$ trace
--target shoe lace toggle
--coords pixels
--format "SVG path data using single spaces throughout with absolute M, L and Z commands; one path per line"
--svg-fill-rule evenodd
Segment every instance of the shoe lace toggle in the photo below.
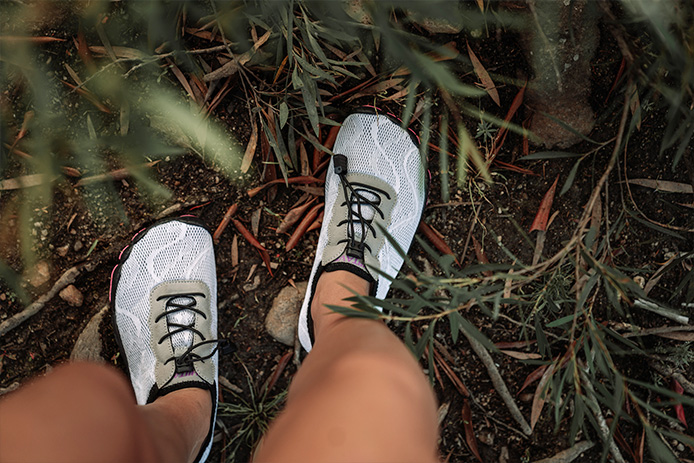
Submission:
M 338 240 L 337 244 L 347 242 L 346 256 L 364 261 L 364 250 L 373 251 L 365 241 L 369 232 L 376 238 L 376 231 L 372 224 L 373 220 L 377 213 L 384 220 L 385 216 L 380 207 L 383 196 L 390 200 L 390 195 L 385 191 L 372 185 L 348 180 L 348 158 L 341 154 L 334 154 L 333 159 L 334 172 L 340 179 L 345 199 L 341 206 L 348 206 L 348 219 L 339 222 L 338 226 L 347 225 L 347 239 Z

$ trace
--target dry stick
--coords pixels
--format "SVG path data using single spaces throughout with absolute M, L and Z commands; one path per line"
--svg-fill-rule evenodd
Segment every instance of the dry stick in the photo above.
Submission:
M 608 442 L 610 452 L 612 455 L 616 463 L 626 463 L 610 432 L 609 427 L 605 419 L 595 396 L 595 391 L 593 386 L 583 369 L 583 366 L 579 366 L 578 370 L 580 377 L 585 389 L 588 400 L 586 402 L 595 417 L 598 424 L 599 430 L 604 442 Z
M 686 392 L 694 397 L 694 384 L 681 373 L 677 371 L 671 367 L 663 364 L 656 361 L 652 361 L 648 364 L 659 373 L 667 378 L 669 377 L 674 379 L 678 381 Z
M 521 427 L 522 432 L 528 436 L 532 434 L 531 428 L 523 416 L 511 395 L 494 362 L 491 356 L 482 344 L 467 333 L 463 331 L 472 348 L 485 366 L 496 390 L 499 394 L 509 410 L 512 416 Z
M 37 299 L 34 303 L 30 304 L 27 308 L 11 317 L 0 324 L 0 336 L 3 336 L 10 331 L 37 313 L 60 291 L 69 285 L 74 283 L 77 277 L 84 271 L 91 271 L 94 266 L 86 264 L 80 264 L 65 271 L 49 291 Z
M 640 328 L 633 325 L 631 329 L 636 330 L 629 332 L 619 334 L 624 338 L 639 336 L 655 335 L 671 333 L 676 332 L 685 332 L 694 331 L 694 326 L 690 325 L 684 326 L 670 326 L 650 328 Z

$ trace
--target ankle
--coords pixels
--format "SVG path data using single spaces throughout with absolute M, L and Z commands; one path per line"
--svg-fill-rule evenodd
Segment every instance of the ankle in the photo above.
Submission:
M 351 306 L 352 302 L 344 300 L 357 294 L 366 296 L 369 292 L 369 283 L 362 278 L 348 271 L 338 270 L 338 271 L 323 273 L 318 281 L 311 306 L 311 314 L 314 324 L 315 336 L 326 327 L 346 317 L 346 316 L 336 313 L 327 306 Z

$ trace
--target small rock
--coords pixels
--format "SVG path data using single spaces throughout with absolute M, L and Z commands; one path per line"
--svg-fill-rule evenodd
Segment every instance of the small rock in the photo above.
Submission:
M 108 305 L 105 305 L 97 314 L 93 316 L 79 336 L 74 346 L 70 356 L 70 361 L 83 361 L 104 362 L 102 355 L 102 343 L 99 331 L 101 322 L 105 313 L 108 311 Z
M 480 432 L 479 432 L 477 437 L 479 441 L 486 445 L 490 446 L 490 447 L 494 445 L 494 440 L 495 437 L 493 432 L 489 430 L 484 430 Z
M 66 245 L 56 248 L 56 250 L 58 254 L 60 257 L 64 257 L 66 256 L 68 251 L 69 251 L 69 244 L 66 244 Z
M 78 240 L 78 241 L 75 242 L 74 246 L 74 250 L 76 251 L 80 251 L 84 246 L 82 242 Z
M 294 346 L 300 309 L 303 301 L 307 286 L 307 282 L 298 282 L 295 287 L 289 286 L 282 289 L 275 299 L 265 321 L 265 327 L 269 334 L 276 340 L 289 346 Z
M 59 294 L 60 298 L 67 302 L 70 306 L 77 307 L 81 307 L 84 299 L 82 294 L 74 285 L 70 285 L 61 290 Z
M 247 283 L 243 286 L 243 290 L 246 292 L 250 292 L 258 288 L 261 282 L 261 279 L 259 275 L 256 275 L 251 283 Z
M 31 272 L 29 279 L 30 284 L 34 287 L 39 287 L 41 286 L 50 280 L 50 267 L 47 261 L 39 261 Z

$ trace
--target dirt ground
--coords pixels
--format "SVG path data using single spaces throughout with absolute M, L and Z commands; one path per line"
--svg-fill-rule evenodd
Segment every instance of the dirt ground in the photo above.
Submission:
M 171 192 L 170 198 L 154 202 L 129 178 L 84 190 L 75 187 L 71 179 L 56 183 L 54 205 L 41 213 L 33 225 L 39 262 L 48 264 L 48 277 L 39 285 L 26 287 L 32 301 L 47 291 L 65 270 L 84 263 L 90 266 L 74 283 L 85 299 L 81 307 L 73 307 L 59 297 L 53 297 L 43 310 L 0 339 L 0 389 L 23 383 L 68 360 L 76 340 L 92 317 L 107 304 L 110 275 L 119 253 L 133 234 L 159 217 L 191 213 L 198 216 L 214 231 L 229 206 L 238 203 L 237 217 L 250 229 L 252 213 L 261 211 L 257 239 L 269 250 L 274 269 L 272 278 L 254 248 L 238 235 L 239 264 L 232 266 L 232 240 L 237 233 L 232 225 L 224 231 L 216 248 L 220 311 L 218 332 L 236 345 L 236 352 L 221 358 L 220 373 L 242 391 L 239 396 L 250 399 L 250 385 L 258 390 L 273 374 L 284 355 L 294 350 L 275 341 L 265 332 L 264 319 L 277 293 L 292 282 L 307 281 L 319 232 L 309 232 L 292 252 L 283 251 L 289 235 L 273 231 L 303 192 L 293 187 L 275 186 L 250 199 L 246 191 L 262 183 L 256 164 L 242 181 L 229 182 L 216 168 L 191 153 L 160 162 L 151 168 L 152 176 Z M 451 188 L 450 204 L 441 205 L 439 176 L 432 175 L 429 202 L 422 219 L 440 232 L 463 266 L 478 262 L 469 236 L 479 240 L 490 263 L 511 263 L 496 240 L 525 262 L 531 262 L 534 250 L 517 229 L 528 232 L 542 198 L 558 175 L 561 187 L 576 160 L 524 161 L 519 152 L 523 139 L 511 133 L 498 159 L 532 171 L 532 175 L 493 166 L 494 183 L 488 186 L 480 179 Z M 552 414 L 545 412 L 529 439 L 518 430 L 482 365 L 464 338 L 452 343 L 448 329 L 439 324 L 436 338 L 450 355 L 449 363 L 471 393 L 472 423 L 484 462 L 537 461 L 568 447 L 566 420 L 556 426 Z M 641 127 L 630 140 L 626 163 L 621 158 L 609 179 L 609 194 L 601 200 L 607 203 L 608 217 L 615 222 L 625 208 L 632 210 L 630 195 L 645 215 L 660 222 L 692 228 L 694 213 L 678 204 L 691 202 L 691 195 L 662 193 L 634 185 L 628 192 L 623 178 L 648 178 L 692 183 L 686 168 L 671 172 L 669 160 L 657 156 L 666 115 L 656 111 L 644 115 Z M 630 277 L 652 275 L 673 253 L 692 251 L 692 234 L 657 232 L 636 214 L 628 219 L 614 248 L 613 263 Z M 612 145 L 585 160 L 569 191 L 555 199 L 552 210 L 559 212 L 547 232 L 544 255 L 549 257 L 564 246 L 607 162 Z M 607 98 L 620 66 L 621 55 L 615 43 L 603 37 L 593 64 L 592 108 L 604 116 L 589 136 L 600 143 L 616 136 L 620 111 L 605 112 Z M 463 398 L 446 377 L 433 383 L 440 404 L 449 406 L 441 424 L 440 454 L 445 461 L 474 461 L 467 443 L 461 413 Z M 21 272 L 17 235 L 21 192 L 3 193 L 0 208 L 0 257 Z M 500 49 L 498 54 L 479 52 L 486 66 L 501 74 L 514 75 L 527 69 L 515 39 L 493 37 L 470 43 L 477 50 Z M 215 115 L 231 128 L 238 141 L 245 146 L 251 133 L 244 107 L 237 103 L 245 97 L 240 87 L 228 94 Z M 520 326 L 503 317 L 493 322 L 479 311 L 466 314 L 493 343 L 523 340 Z M 537 365 L 500 354 L 492 356 L 513 395 Z M 111 316 L 108 312 L 101 323 L 102 360 L 123 369 L 111 328 Z M 210 461 L 222 461 L 226 454 L 224 447 L 240 424 L 236 419 L 222 418 L 226 432 L 220 432 Z M 10 291 L 0 285 L 0 322 L 23 309 Z M 514 86 L 500 88 L 501 108 L 487 107 L 502 117 L 518 90 Z M 289 361 L 270 394 L 285 391 L 297 367 Z M 654 290 L 653 297 L 666 299 L 679 281 L 666 276 Z M 523 415 L 529 417 L 532 394 L 527 390 L 516 397 Z M 434 267 L 421 247 L 415 243 L 410 253 L 418 263 Z M 621 366 L 636 379 L 647 374 L 637 360 L 631 366 L 628 360 Z M 663 325 L 663 319 L 643 313 L 637 324 L 646 327 Z M 581 461 L 598 461 L 601 452 L 596 448 L 586 452 Z M 594 147 L 585 141 L 569 149 L 575 153 L 586 153 Z M 247 461 L 251 450 L 242 445 L 235 461 Z M 438 172 L 438 154 L 430 153 L 430 173 Z M 221 401 L 233 402 L 239 398 L 224 388 Z M 505 316 L 521 318 L 520 308 L 508 307 Z M 606 308 L 598 316 L 607 323 L 612 315 Z M 56 54 L 63 53 L 67 45 L 50 45 Z M 472 134 L 479 121 L 465 120 Z M 118 196 L 111 202 L 110 185 Z M 679 454 L 692 459 L 690 449 Z M 694 417 L 694 410 L 685 407 L 688 416 Z M 646 340 L 649 349 L 659 342 Z M 423 360 L 422 369 L 432 368 Z M 403 327 L 393 324 L 396 333 Z M 598 441 L 598 436 L 583 436 Z

